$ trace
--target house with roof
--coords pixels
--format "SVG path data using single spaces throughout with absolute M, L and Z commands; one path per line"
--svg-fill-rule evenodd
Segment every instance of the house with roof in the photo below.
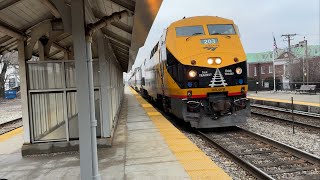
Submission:
M 278 49 L 275 53 L 275 71 L 276 81 L 281 83 L 282 85 L 281 89 L 288 89 L 290 81 L 293 82 L 299 82 L 304 80 L 308 77 L 314 77 L 316 73 L 320 71 L 317 66 L 320 62 L 320 45 L 310 45 L 306 47 L 301 46 L 295 47 L 294 45 L 289 53 L 287 49 Z M 273 88 L 273 54 L 272 50 L 267 52 L 255 53 L 247 53 L 247 67 L 248 79 L 255 82 L 254 84 L 259 83 L 260 89 L 269 89 Z M 313 65 L 316 64 L 316 66 Z

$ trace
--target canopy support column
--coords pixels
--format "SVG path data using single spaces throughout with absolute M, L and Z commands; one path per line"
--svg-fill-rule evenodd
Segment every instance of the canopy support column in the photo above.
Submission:
M 97 124 L 95 119 L 91 119 L 95 116 L 94 98 L 92 94 L 94 93 L 93 84 L 92 67 L 91 46 L 91 42 L 86 41 L 85 34 L 85 13 L 84 0 L 71 0 L 72 26 L 72 32 L 76 72 L 77 86 L 78 115 L 79 127 L 79 138 L 80 160 L 81 179 L 86 180 L 90 180 L 100 179 L 98 172 L 97 146 L 96 139 L 95 129 Z
M 23 40 L 18 40 L 18 54 L 19 66 L 20 86 L 21 100 L 22 112 L 22 116 L 24 135 L 24 144 L 28 144 L 31 142 L 30 131 L 29 111 L 28 98 L 27 79 L 27 66 L 25 56 L 25 41 Z

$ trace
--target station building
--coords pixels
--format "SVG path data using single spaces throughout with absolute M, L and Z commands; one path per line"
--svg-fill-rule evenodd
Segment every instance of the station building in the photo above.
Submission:
M 290 60 L 293 64 L 293 82 L 299 83 L 316 82 L 320 81 L 316 78 L 320 76 L 319 71 L 316 70 L 320 68 L 320 45 L 307 45 L 307 52 L 305 47 L 292 47 L 290 54 L 287 49 L 278 49 L 275 53 L 275 69 L 276 83 L 282 85 L 289 81 L 289 72 Z M 249 89 L 254 90 L 259 86 L 258 88 L 268 90 L 273 88 L 273 51 L 266 51 L 268 52 L 252 53 L 247 53 L 247 60 L 248 64 L 247 66 L 247 70 L 249 82 Z M 280 86 L 276 88 L 285 88 Z M 303 71 L 303 67 L 305 68 Z

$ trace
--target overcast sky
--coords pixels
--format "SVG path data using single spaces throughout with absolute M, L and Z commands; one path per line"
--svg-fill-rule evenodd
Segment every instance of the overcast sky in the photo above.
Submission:
M 145 58 L 149 55 L 152 48 L 159 39 L 164 29 L 170 25 L 171 23 L 184 17 L 199 16 L 205 15 L 214 16 L 218 16 L 234 20 L 235 24 L 237 24 L 239 28 L 241 36 L 241 40 L 246 53 L 260 52 L 272 50 L 273 44 L 273 40 L 272 33 L 274 33 L 278 47 L 283 48 L 287 46 L 287 42 L 283 42 L 282 34 L 293 33 L 298 34 L 291 43 L 294 44 L 302 41 L 304 36 L 308 39 L 308 44 L 320 44 L 320 7 L 319 0 L 237 0 L 163 0 L 162 5 L 150 31 L 144 47 L 140 49 L 134 67 L 140 65 Z

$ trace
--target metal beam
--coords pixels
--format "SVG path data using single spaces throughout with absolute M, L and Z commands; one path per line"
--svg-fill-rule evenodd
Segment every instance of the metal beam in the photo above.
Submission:
M 19 31 L 19 30 L 12 26 L 6 23 L 1 20 L 0 21 L 0 31 L 3 33 L 15 38 L 23 40 L 25 36 L 24 36 L 22 32 Z
M 129 50 L 123 49 L 117 46 L 113 45 L 112 44 L 112 49 L 114 49 L 116 51 L 120 51 L 124 53 L 128 54 L 131 52 Z
M 7 45 L 6 50 L 11 51 L 15 49 L 17 49 L 18 45 L 19 44 L 15 43 L 10 46 L 8 46 Z
M 116 61 L 119 66 L 118 66 L 122 71 L 126 71 L 127 68 L 124 68 L 123 65 L 123 61 L 128 61 L 126 60 L 119 61 L 119 59 L 120 58 L 116 57 Z
M 115 51 L 115 54 L 125 58 L 129 58 L 129 54 L 121 52 L 122 51 Z
M 123 71 L 127 71 L 128 61 L 129 60 L 121 57 L 116 57 L 119 59 L 117 61 L 119 62 L 120 66 Z
M 128 54 L 129 56 L 129 51 L 126 50 L 118 47 L 116 46 L 112 46 L 112 48 L 116 51 L 123 52 L 121 53 Z
M 4 47 L 10 44 L 11 43 L 12 43 L 17 40 L 15 39 L 17 38 L 15 38 L 8 36 L 4 36 L 4 37 L 0 39 L 0 47 Z
M 30 36 L 24 33 L 12 26 L 0 20 L 0 31 L 1 31 L 6 34 L 10 36 L 18 39 L 22 39 L 26 38 L 26 39 Z M 64 51 L 70 52 L 71 51 L 66 48 L 60 45 L 59 43 L 55 42 L 54 41 L 53 46 L 63 51 Z
M 122 7 L 127 9 L 133 12 L 135 11 L 135 2 L 131 0 L 112 0 L 110 1 L 120 6 L 122 6 Z
M 59 12 L 56 7 L 52 4 L 51 3 L 49 0 L 40 0 L 40 2 L 44 5 L 50 10 L 51 14 L 57 18 L 61 18 L 61 16 Z
M 11 39 L 13 39 L 13 38 L 7 35 L 6 35 L 0 38 L 0 46 L 4 43 L 5 43 Z
M 102 36 L 106 37 L 106 43 L 107 41 L 106 45 L 106 49 L 107 47 L 108 49 L 109 54 L 108 55 L 111 61 L 110 60 L 110 64 L 112 60 L 112 63 L 116 64 L 117 67 L 118 65 L 119 69 L 122 69 L 123 71 L 123 68 L 121 64 L 117 59 L 116 54 L 115 56 L 114 50 L 111 45 L 110 40 L 111 39 L 109 39 L 104 35 Z
M 0 54 L 1 54 L 5 51 L 9 51 L 13 50 L 18 47 L 18 41 L 20 41 L 14 38 L 12 38 L 8 41 L 6 41 L 4 46 L 0 47 Z M 25 42 L 27 42 L 31 39 L 29 39 Z
M 56 40 L 58 42 L 62 41 L 66 39 L 72 35 L 65 33 L 61 34 Z
M 130 40 L 119 35 L 105 28 L 103 28 L 102 31 L 108 38 L 112 38 L 112 40 L 116 41 L 129 47 L 130 47 L 131 43 L 131 41 Z
M 132 34 L 132 31 L 133 27 L 129 26 L 126 24 L 120 21 L 114 21 L 116 22 L 112 22 L 111 24 L 116 27 L 128 33 Z
M 61 50 L 57 50 L 53 52 L 54 53 L 49 54 L 48 58 L 52 58 L 51 57 L 56 55 L 57 54 L 61 52 Z
M 5 50 L 9 51 L 9 49 L 15 46 L 17 46 L 17 41 L 15 41 L 11 42 L 10 44 L 8 44 L 5 46 L 0 47 L 0 54 L 5 51 L 7 51 Z
M 26 26 L 22 28 L 21 27 L 21 31 L 25 32 L 25 34 L 29 34 L 31 30 L 32 29 L 42 23 L 47 21 L 51 21 L 53 18 L 54 17 L 50 14 L 46 14 L 48 15 L 42 17 L 39 19 L 37 20 L 39 21 L 32 22 Z
M 19 2 L 21 0 L 2 0 L 4 1 L 0 2 L 0 11 L 9 7 Z
M 126 61 L 124 62 L 128 62 L 129 59 L 130 58 L 120 54 L 116 54 L 117 59 L 121 58 L 122 59 Z
M 19 30 L 12 26 L 0 20 L 0 31 L 1 31 L 6 34 L 10 36 L 15 38 L 20 39 L 28 38 L 29 36 L 25 34 Z M 53 46 L 63 51 L 68 51 L 68 52 L 70 51 L 66 48 L 62 46 L 56 42 L 55 43 L 54 41 Z
M 70 33 L 71 35 L 71 13 L 70 4 L 67 4 L 66 1 L 58 0 L 51 0 L 51 1 L 55 6 L 55 7 L 59 12 L 59 13 L 61 16 L 63 23 L 64 27 L 64 31 Z
M 121 56 L 117 56 L 117 60 L 121 66 L 122 69 L 125 70 L 128 68 L 123 68 L 123 64 L 127 64 L 128 62 L 128 58 L 123 57 Z
M 126 50 L 129 51 L 130 50 L 129 47 L 131 46 L 125 45 L 121 43 L 116 40 L 112 39 L 109 38 L 110 43 L 113 45 Z

